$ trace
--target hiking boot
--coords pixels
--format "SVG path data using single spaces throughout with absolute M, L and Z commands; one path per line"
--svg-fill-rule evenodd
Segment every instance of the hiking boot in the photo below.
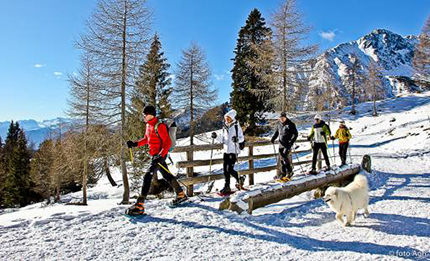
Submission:
M 140 215 L 145 215 L 146 213 L 145 214 L 144 202 L 136 202 L 135 204 L 128 209 L 126 210 L 126 214 L 129 215 L 135 216 Z
M 184 191 L 179 192 L 176 196 L 175 199 L 172 200 L 172 205 L 176 205 L 181 203 L 187 200 L 188 198 Z
M 322 169 L 325 171 L 327 171 L 331 170 L 331 167 L 330 166 L 326 166 Z
M 227 194 L 231 193 L 231 190 L 229 186 L 225 186 L 220 192 L 220 194 Z
M 235 185 L 238 190 L 243 190 L 244 187 L 242 186 L 244 186 L 245 176 L 241 176 L 240 178 L 239 176 L 239 181 L 235 184 L 237 185 Z
M 287 176 L 291 181 L 291 179 L 294 174 L 295 173 L 291 172 L 290 173 L 289 172 Z

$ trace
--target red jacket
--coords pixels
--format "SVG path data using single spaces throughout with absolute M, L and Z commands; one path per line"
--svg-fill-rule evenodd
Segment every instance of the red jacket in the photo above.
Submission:
M 146 130 L 144 138 L 138 141 L 138 147 L 143 146 L 147 144 L 149 145 L 149 155 L 154 156 L 160 153 L 164 157 L 166 157 L 169 151 L 171 145 L 171 141 L 167 130 L 167 126 L 164 124 L 158 124 L 158 131 L 159 137 L 155 130 L 155 126 L 159 119 L 155 117 L 146 124 Z

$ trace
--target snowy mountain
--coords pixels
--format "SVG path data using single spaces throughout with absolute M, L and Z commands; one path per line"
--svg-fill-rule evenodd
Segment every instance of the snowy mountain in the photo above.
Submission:
M 70 119 L 64 118 L 57 118 L 49 120 L 44 120 L 40 122 L 31 119 L 29 120 L 19 120 L 18 122 L 21 128 L 23 128 L 26 134 L 27 138 L 29 142 L 33 142 L 37 148 L 41 142 L 47 138 L 51 134 L 56 133 L 60 130 L 60 125 L 64 125 L 70 123 Z M 4 122 L 0 122 L 0 137 L 5 141 L 7 134 L 10 124 L 9 120 Z
M 344 119 L 352 134 L 350 160 L 358 164 L 366 153 L 371 156 L 373 173 L 368 174 L 370 189 L 370 216 L 365 219 L 360 211 L 354 224 L 350 227 L 341 227 L 326 203 L 321 200 L 314 200 L 310 192 L 255 210 L 252 216 L 217 209 L 222 199 L 213 194 L 206 195 L 203 201 L 196 197 L 189 199 L 192 203 L 183 207 L 169 208 L 167 204 L 170 199 L 151 199 L 146 202 L 147 216 L 136 219 L 129 219 L 123 215 L 126 206 L 117 204 L 122 198 L 123 189 L 120 170 L 114 166 L 112 173 L 119 186 L 113 188 L 104 176 L 96 186 L 88 189 L 88 206 L 72 206 L 61 203 L 49 205 L 38 203 L 19 209 L 9 209 L 0 214 L 0 260 L 334 260 L 428 260 L 430 253 L 430 189 L 430 122 L 428 115 L 430 108 L 430 91 L 419 94 L 410 94 L 377 102 L 380 117 L 371 117 L 372 102 L 357 105 L 358 116 L 350 115 L 348 108 L 331 112 L 335 122 Z M 271 180 L 275 172 L 255 174 L 256 187 L 250 187 L 252 193 L 263 186 L 257 183 Z M 61 196 L 64 203 L 81 199 L 82 192 Z M 273 146 L 255 147 L 255 155 L 273 153 Z M 276 159 L 256 160 L 255 166 L 262 167 L 276 164 Z M 210 151 L 196 152 L 194 159 L 209 159 Z M 201 144 L 211 142 L 209 131 L 195 142 Z M 186 160 L 186 153 L 172 153 L 173 161 Z M 302 135 L 310 132 L 310 124 L 298 126 Z M 195 191 L 205 191 L 208 184 L 195 185 Z M 310 123 L 314 114 L 299 115 Z M 299 180 L 300 166 L 296 166 L 294 180 Z M 222 165 L 214 165 L 211 171 L 222 172 Z M 214 158 L 222 158 L 222 151 L 214 151 Z M 199 172 L 208 172 L 210 167 L 199 167 Z M 214 186 L 219 189 L 224 185 L 220 179 Z M 170 165 L 172 173 L 177 173 L 177 169 Z M 240 168 L 245 168 L 247 162 L 241 162 Z M 187 138 L 178 142 L 186 145 Z M 306 159 L 311 155 L 303 155 L 300 159 Z M 337 124 L 332 124 L 331 129 L 337 129 Z M 246 149 L 241 155 L 249 155 Z M 330 145 L 329 154 L 333 151 Z
M 333 89 L 339 104 L 346 105 L 351 104 L 351 90 L 348 86 L 348 71 L 352 66 L 351 57 L 355 55 L 360 69 L 359 73 L 366 77 L 368 73 L 369 63 L 376 62 L 382 70 L 382 73 L 385 77 L 384 81 L 385 97 L 392 97 L 396 95 L 413 91 L 419 90 L 419 87 L 415 86 L 413 82 L 410 78 L 413 74 L 412 63 L 414 48 L 418 41 L 416 36 L 408 36 L 404 37 L 387 30 L 381 29 L 377 29 L 355 41 L 341 44 L 331 49 L 327 50 L 314 60 L 311 64 L 312 73 L 308 74 L 309 80 L 309 94 L 316 92 L 319 88 L 323 93 L 326 89 L 324 80 L 328 78 L 333 79 L 334 85 Z M 358 93 L 362 92 L 363 87 L 360 83 L 358 87 Z M 308 96 L 304 99 L 309 101 L 310 97 Z

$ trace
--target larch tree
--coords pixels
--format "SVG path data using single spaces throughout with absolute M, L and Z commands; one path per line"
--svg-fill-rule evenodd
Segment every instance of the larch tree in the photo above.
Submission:
M 146 4 L 146 0 L 100 0 L 96 9 L 87 24 L 87 32 L 81 36 L 79 43 L 79 47 L 86 53 L 90 55 L 95 63 L 94 70 L 103 87 L 102 94 L 104 98 L 103 103 L 103 114 L 101 118 L 104 122 L 116 127 L 120 133 L 118 141 L 120 149 L 119 155 L 124 189 L 122 204 L 129 203 L 130 193 L 126 164 L 127 157 L 126 154 L 126 119 L 127 105 L 129 101 L 130 90 L 137 76 L 138 69 L 142 59 L 146 54 L 150 37 L 150 25 L 152 16 Z
M 424 26 L 418 38 L 420 42 L 416 45 L 414 53 L 413 63 L 415 75 L 416 80 L 426 82 L 428 85 L 430 82 L 430 15 L 425 22 Z
M 195 133 L 195 127 L 197 119 L 201 116 L 201 113 L 209 108 L 213 105 L 217 98 L 217 90 L 212 88 L 211 71 L 203 51 L 197 44 L 192 43 L 190 47 L 182 51 L 182 55 L 175 72 L 175 80 L 174 97 L 175 105 L 179 108 L 185 109 L 190 115 L 190 145 L 194 144 L 193 140 Z
M 368 71 L 368 77 L 366 78 L 364 86 L 369 99 L 373 101 L 373 116 L 377 116 L 378 115 L 377 110 L 376 101 L 385 97 L 385 91 L 384 87 L 382 69 L 377 63 L 372 61 L 369 66 Z

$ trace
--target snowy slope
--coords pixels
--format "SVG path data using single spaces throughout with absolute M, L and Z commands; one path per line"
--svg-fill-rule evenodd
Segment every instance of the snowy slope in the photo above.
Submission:
M 146 205 L 149 216 L 131 220 L 122 215 L 126 207 L 117 205 L 122 195 L 122 188 L 112 188 L 106 179 L 102 179 L 96 187 L 89 189 L 89 206 L 67 206 L 63 204 L 44 206 L 40 203 L 0 215 L 0 260 L 313 260 L 393 260 L 430 258 L 430 113 L 430 92 L 378 102 L 382 115 L 376 118 L 371 116 L 371 104 L 360 104 L 358 116 L 352 116 L 343 111 L 333 111 L 334 119 L 345 119 L 354 137 L 351 143 L 353 161 L 359 163 L 364 154 L 371 155 L 374 172 L 369 177 L 371 190 L 370 217 L 366 219 L 360 213 L 353 227 L 342 228 L 335 219 L 334 214 L 323 201 L 311 199 L 311 193 L 306 193 L 255 211 L 253 216 L 218 210 L 219 198 L 212 196 L 201 201 L 196 197 L 191 199 L 192 204 L 179 208 L 171 209 L 166 205 L 169 199 L 149 200 Z M 275 172 L 256 174 L 257 182 L 271 179 Z M 64 196 L 65 201 L 79 199 L 80 192 Z M 275 159 L 259 161 L 260 166 L 275 164 Z M 119 169 L 112 169 L 114 177 L 121 184 Z M 273 147 L 262 147 L 258 153 L 271 153 Z M 201 143 L 210 142 L 209 133 L 200 137 Z M 200 153 L 195 158 L 208 158 L 210 152 Z M 175 161 L 185 159 L 185 155 L 173 154 Z M 302 133 L 309 133 L 309 126 L 304 126 L 298 130 Z M 219 172 L 222 166 L 216 165 L 214 170 Z M 221 152 L 216 151 L 214 157 L 221 157 Z M 220 188 L 223 181 L 217 181 L 216 186 Z M 313 115 L 300 115 L 304 117 L 311 119 Z M 208 171 L 207 167 L 196 171 Z M 338 124 L 331 125 L 332 130 Z

